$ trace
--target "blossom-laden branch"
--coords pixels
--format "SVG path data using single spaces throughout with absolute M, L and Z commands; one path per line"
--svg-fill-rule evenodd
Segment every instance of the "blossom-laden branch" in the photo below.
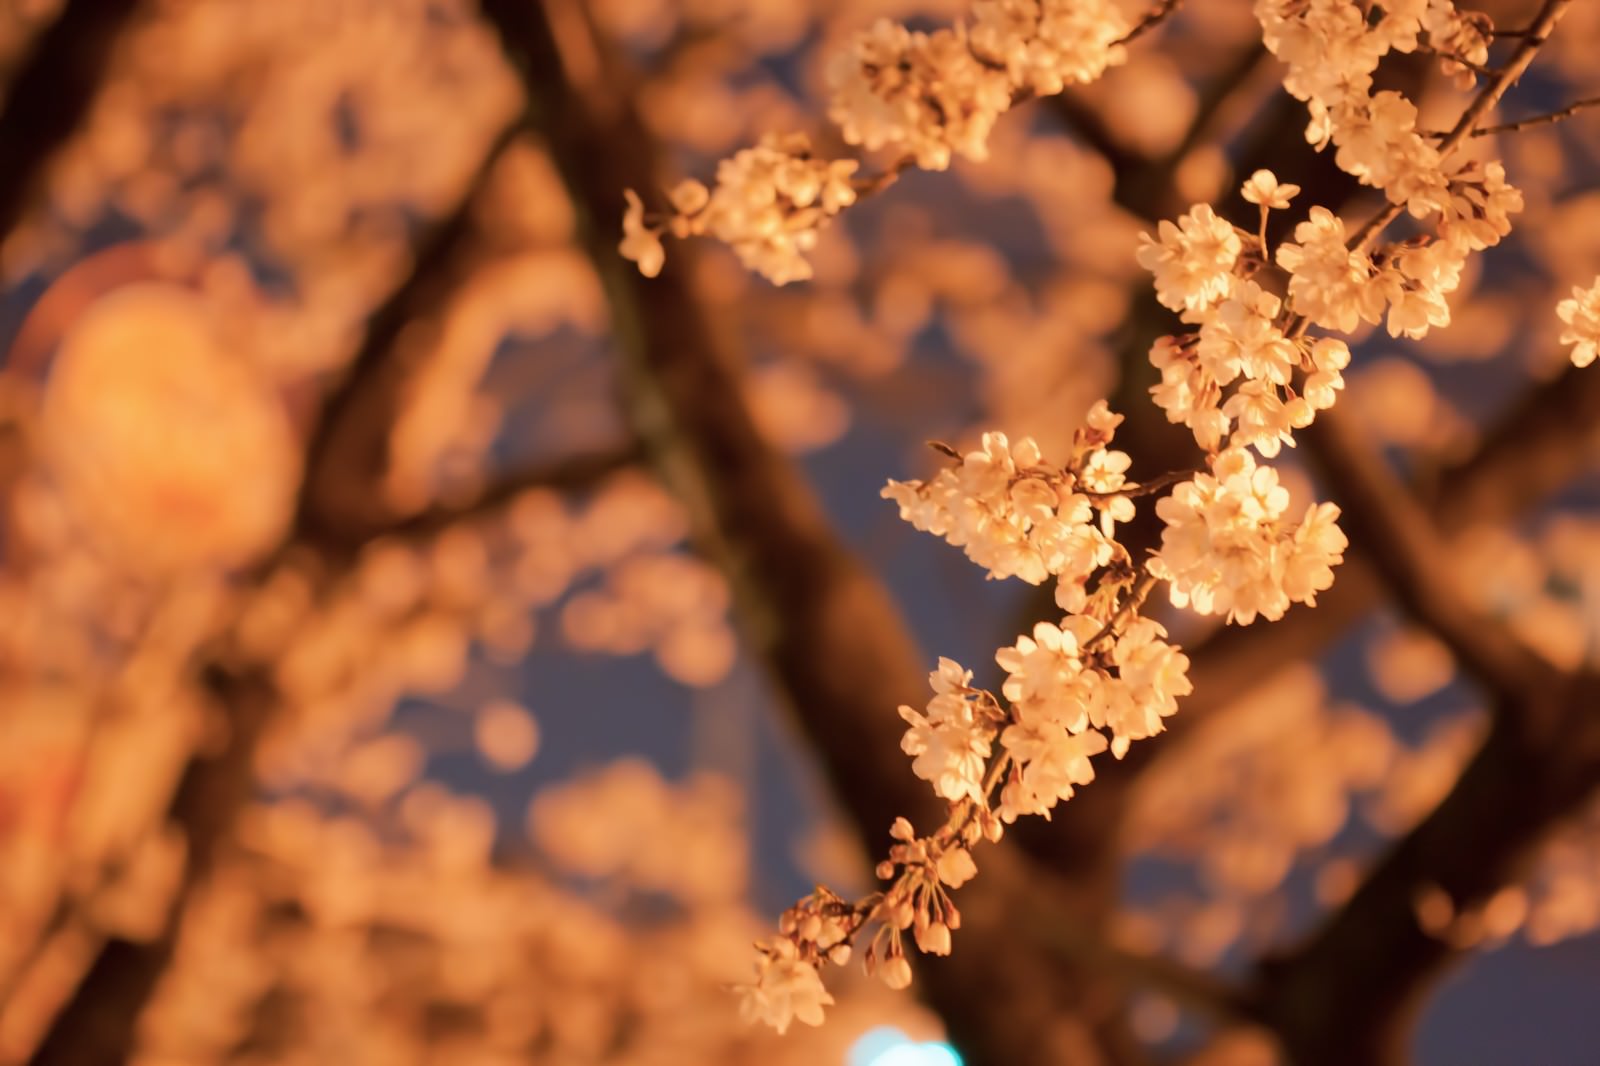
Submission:
M 1374 91 L 1373 75 L 1386 53 L 1434 49 L 1470 88 L 1475 70 L 1486 70 L 1490 27 L 1444 0 L 1369 9 L 1342 0 L 1257 0 L 1265 47 L 1288 65 L 1284 86 L 1310 109 L 1309 141 L 1333 149 L 1338 167 L 1387 196 L 1389 207 L 1352 235 L 1331 211 L 1315 205 L 1288 242 L 1269 247 L 1269 212 L 1287 209 L 1299 189 L 1258 170 L 1240 192 L 1261 210 L 1256 232 L 1238 230 L 1201 204 L 1142 238 L 1137 258 L 1154 276 L 1157 298 L 1193 329 L 1158 340 L 1150 354 L 1163 379 L 1150 392 L 1170 421 L 1188 426 L 1208 465 L 1155 505 L 1164 528 L 1160 549 L 1138 564 L 1115 538 L 1115 525 L 1133 516 L 1125 455 L 1106 449 L 1118 420 L 1102 405 L 1093 411 L 1065 467 L 1047 467 L 1033 442 L 994 435 L 928 482 L 891 482 L 885 492 L 916 527 L 941 535 L 996 577 L 1055 583 L 1061 623 L 1042 622 L 995 657 L 1008 676 L 1000 697 L 970 686 L 970 673 L 947 659 L 931 677 L 935 695 L 924 712 L 901 708 L 914 769 L 950 807 L 945 825 L 923 838 L 903 818 L 894 822 L 895 845 L 878 873 L 890 886 L 854 904 L 821 887 L 786 913 L 779 935 L 761 944 L 756 978 L 744 988 L 743 1011 L 783 1028 L 794 1018 L 816 1024 L 828 999 L 817 967 L 844 961 L 861 932 L 875 928 L 866 963 L 894 986 L 910 981 L 904 933 L 925 953 L 944 954 L 961 917 L 947 893 L 973 876 L 972 848 L 1023 814 L 1046 814 L 1094 776 L 1092 756 L 1156 734 L 1188 688 L 1187 659 L 1139 609 L 1157 582 L 1166 581 L 1172 604 L 1242 624 L 1281 617 L 1292 602 L 1315 603 L 1347 546 L 1333 504 L 1313 504 L 1296 523 L 1269 460 L 1336 402 L 1350 354 L 1345 341 L 1310 329 L 1349 334 L 1363 321 L 1415 339 L 1451 320 L 1446 297 L 1458 287 L 1467 256 L 1500 242 L 1523 201 L 1499 163 L 1456 159 L 1456 151 L 1527 66 L 1571 0 L 1549 0 L 1511 59 L 1494 73 L 1441 141 L 1416 129 L 1417 107 L 1398 91 Z M 832 116 L 852 144 L 896 148 L 925 169 L 945 169 L 955 153 L 981 161 L 993 121 L 1016 101 L 1092 79 L 1121 58 L 1121 40 L 1136 35 L 1097 5 L 977 0 L 969 24 L 929 35 L 882 22 L 837 61 Z M 853 165 L 782 159 L 783 143 L 767 141 L 769 179 L 753 193 L 732 184 L 679 186 L 678 229 L 718 201 L 766 210 L 745 261 L 779 282 L 806 275 L 793 254 L 854 195 Z M 649 273 L 660 267 L 659 230 L 645 228 L 641 203 L 631 193 L 623 250 Z M 1402 210 L 1431 225 L 1431 232 L 1373 248 L 1375 239 Z M 1584 344 L 1588 309 L 1575 299 L 1561 312 Z M 1281 287 L 1254 280 L 1259 271 L 1278 272 Z
M 1345 544 L 1331 505 L 1314 506 L 1298 525 L 1283 521 L 1288 498 L 1270 467 L 1256 467 L 1248 451 L 1236 447 L 1212 456 L 1212 472 L 1191 475 L 1156 506 L 1168 529 L 1161 551 L 1139 566 L 1115 539 L 1116 523 L 1133 518 L 1127 454 L 1109 448 L 1120 420 L 1102 402 L 1091 411 L 1064 467 L 1047 464 L 1033 441 L 985 433 L 982 444 L 926 481 L 890 482 L 883 492 L 915 527 L 942 536 L 996 578 L 1014 576 L 1033 584 L 1056 582 L 1056 602 L 1067 614 L 1059 623 L 1041 622 L 995 656 L 1006 677 L 1000 696 L 971 685 L 972 672 L 945 658 L 929 678 L 934 695 L 924 709 L 899 708 L 908 727 L 901 747 L 948 808 L 945 824 L 923 837 L 904 818 L 894 821 L 891 852 L 876 872 L 889 886 L 855 902 L 821 887 L 785 912 L 777 935 L 759 943 L 755 977 L 742 988 L 741 1013 L 784 1030 L 794 1019 L 819 1025 L 829 998 L 818 968 L 847 962 L 861 933 L 874 930 L 863 961 L 892 988 L 911 981 L 906 939 L 927 954 L 946 955 L 962 915 L 948 894 L 977 874 L 973 851 L 1025 814 L 1045 816 L 1095 778 L 1093 757 L 1109 751 L 1120 760 L 1135 741 L 1155 736 L 1190 689 L 1187 658 L 1141 610 L 1159 581 L 1172 582 L 1175 599 L 1239 623 L 1280 615 L 1292 600 L 1308 602 L 1329 585 Z
M 802 477 L 756 428 L 736 377 L 737 353 L 699 310 L 686 264 L 676 264 L 648 283 L 617 258 L 605 224 L 627 189 L 651 182 L 660 157 L 636 110 L 623 103 L 604 110 L 578 93 L 564 72 L 553 30 L 542 7 L 515 0 L 493 0 L 483 5 L 525 84 L 547 144 L 582 220 L 581 232 L 611 301 L 628 414 L 652 462 L 685 501 L 699 546 L 725 568 L 753 642 L 803 734 L 817 748 L 830 783 L 859 830 L 875 836 L 902 815 L 922 826 L 942 822 L 947 805 L 911 774 L 888 772 L 900 764 L 903 725 L 890 711 L 922 685 L 925 669 L 888 594 L 836 538 Z M 1069 1039 L 1050 1030 L 1081 1007 L 1093 1027 L 1112 1027 L 1103 1012 L 1091 1016 L 1083 974 L 1013 921 L 1020 904 L 1032 899 L 1031 911 L 1051 909 L 1052 901 L 1010 841 L 987 848 L 984 877 L 962 889 L 963 965 L 927 971 L 919 979 L 957 1046 L 973 1060 L 1024 1064 L 1061 1062 Z
M 1125 45 L 1154 29 L 1177 9 L 1178 0 L 1162 0 L 1140 19 L 1132 20 L 1114 0 L 975 0 L 966 21 L 927 34 L 884 19 L 855 37 L 829 68 L 830 115 L 848 143 L 868 150 L 891 149 L 901 158 L 876 178 L 857 179 L 858 160 L 817 160 L 804 134 L 773 135 L 719 163 L 714 188 L 689 179 L 669 192 L 670 213 L 650 215 L 636 193 L 629 189 L 620 252 L 653 278 L 666 259 L 661 236 L 711 235 L 730 245 L 746 266 L 780 285 L 812 276 L 805 254 L 814 247 L 821 229 L 858 198 L 880 191 L 911 165 L 930 170 L 946 170 L 956 155 L 979 162 L 987 158 L 989 134 L 1000 115 L 1024 100 L 1060 94 L 1068 84 L 1092 82 L 1126 58 Z
M 1208 451 L 1225 439 L 1270 457 L 1334 401 L 1349 349 L 1332 336 L 1306 341 L 1308 326 L 1349 334 L 1362 322 L 1385 323 L 1391 336 L 1419 338 L 1451 321 L 1446 297 L 1458 287 L 1468 255 L 1500 242 L 1523 201 L 1498 162 L 1457 161 L 1454 152 L 1529 63 L 1566 5 L 1552 0 L 1505 68 L 1470 101 L 1452 131 L 1436 146 L 1416 130 L 1416 107 L 1398 91 L 1371 92 L 1373 74 L 1386 52 L 1415 50 L 1423 37 L 1486 49 L 1480 25 L 1441 0 L 1418 10 L 1385 11 L 1371 24 L 1343 0 L 1296 3 L 1264 0 L 1256 6 L 1267 47 L 1288 65 L 1284 86 L 1310 107 L 1309 141 L 1334 147 L 1338 167 L 1386 194 L 1391 205 L 1353 235 L 1333 213 L 1318 206 L 1274 252 L 1266 247 L 1265 212 L 1286 207 L 1297 188 L 1278 185 L 1269 173 L 1252 178 L 1243 195 L 1262 206 L 1260 234 L 1241 234 L 1202 204 L 1143 242 L 1140 262 L 1155 273 L 1160 301 L 1199 328 L 1194 333 L 1160 340 L 1150 354 L 1164 380 L 1152 393 L 1171 421 L 1185 424 Z M 1434 233 L 1367 251 L 1373 238 L 1402 210 L 1434 223 Z M 1287 274 L 1287 297 L 1281 300 L 1249 278 L 1256 270 L 1273 265 Z
M 1488 74 L 1488 82 L 1468 106 L 1435 150 L 1440 157 L 1446 156 L 1472 135 L 1484 115 L 1493 108 L 1528 68 L 1559 20 L 1571 4 L 1571 0 L 1546 0 L 1532 25 L 1525 31 L 1518 32 L 1520 43 L 1507 64 Z M 1391 195 L 1389 206 L 1366 223 L 1353 234 L 1350 243 L 1351 248 L 1360 253 L 1408 205 L 1405 200 Z M 1464 39 L 1475 33 L 1482 37 L 1483 15 L 1469 17 L 1459 16 L 1456 25 Z M 1487 59 L 1487 42 L 1474 39 L 1472 57 L 1480 63 Z M 1430 34 L 1439 37 L 1430 25 Z

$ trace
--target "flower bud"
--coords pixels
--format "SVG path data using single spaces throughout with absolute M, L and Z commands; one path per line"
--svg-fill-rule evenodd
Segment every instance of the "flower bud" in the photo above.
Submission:
M 904 989 L 910 985 L 912 980 L 912 973 L 909 963 L 903 955 L 897 955 L 885 960 L 878 970 L 878 975 L 888 987 L 898 990 Z
M 951 938 L 949 928 L 941 922 L 936 921 L 917 929 L 916 938 L 919 948 L 928 954 L 949 955 L 951 948 Z

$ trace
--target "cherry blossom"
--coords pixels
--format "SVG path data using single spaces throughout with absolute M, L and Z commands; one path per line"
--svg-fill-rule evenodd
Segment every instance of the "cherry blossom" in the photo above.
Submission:
M 1560 343 L 1573 346 L 1569 357 L 1573 365 L 1582 368 L 1594 362 L 1600 349 L 1600 276 L 1597 276 L 1594 283 L 1586 290 L 1578 286 L 1573 287 L 1572 296 L 1559 302 L 1557 306 L 1557 315 L 1566 326 L 1560 337 Z
M 824 1015 L 823 1008 L 835 1002 L 823 985 L 816 966 L 800 958 L 794 942 L 787 937 L 773 937 L 762 943 L 755 981 L 739 987 L 741 1016 L 747 1021 L 762 1021 L 783 1034 L 795 1019 L 812 1026 L 821 1025 Z

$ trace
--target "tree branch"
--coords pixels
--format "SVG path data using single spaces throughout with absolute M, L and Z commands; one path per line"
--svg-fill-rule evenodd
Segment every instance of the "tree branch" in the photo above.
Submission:
M 1051 104 L 1066 126 L 1111 166 L 1114 176 L 1113 201 L 1136 216 L 1152 222 L 1183 210 L 1173 187 L 1173 176 L 1198 144 L 1202 142 L 1225 105 L 1270 55 L 1256 38 L 1209 80 L 1200 91 L 1195 114 L 1176 147 L 1159 158 L 1147 158 L 1120 145 L 1099 113 L 1069 91 L 1051 98 Z
M 208 878 L 219 850 L 231 832 L 237 815 L 254 792 L 252 765 L 256 745 L 277 704 L 269 681 L 259 673 L 232 675 L 213 669 L 204 679 L 220 710 L 227 710 L 227 738 L 216 752 L 197 756 L 184 771 L 169 811 L 169 819 L 185 833 L 186 855 L 182 882 L 163 932 L 148 943 L 111 938 L 102 947 L 69 1001 L 52 1021 L 49 1030 L 29 1061 L 30 1066 L 103 1066 L 126 1061 L 134 1054 L 136 1022 L 172 959 L 183 911 L 195 888 Z
M 454 285 L 472 236 L 472 213 L 501 156 L 526 127 L 525 116 L 519 116 L 494 139 L 453 212 L 431 225 L 416 250 L 410 273 L 370 317 L 363 342 L 338 382 L 326 395 L 307 444 L 304 476 L 297 504 L 292 538 L 334 553 L 346 553 L 394 522 L 395 517 L 382 499 L 380 488 L 387 466 L 389 438 L 404 382 L 413 366 L 402 335 L 408 326 L 443 304 Z
M 1347 904 L 1330 917 L 1297 951 L 1264 961 L 1257 977 L 1264 1017 L 1279 1034 L 1296 1066 L 1398 1066 L 1407 1061 L 1407 1032 L 1431 979 L 1465 948 L 1423 929 L 1416 910 L 1421 897 L 1442 892 L 1457 915 L 1471 912 L 1520 875 L 1549 831 L 1586 801 L 1600 783 L 1600 676 L 1561 679 L 1556 688 L 1524 692 L 1515 705 L 1501 708 L 1491 732 L 1443 802 L 1387 852 Z
M 0 239 L 11 233 L 39 193 L 49 162 L 84 121 L 102 84 L 115 43 L 138 9 L 140 0 L 69 0 L 51 25 L 39 35 L 8 88 L 0 115 L 0 218 Z
M 576 455 L 534 464 L 502 473 L 500 477 L 469 500 L 456 504 L 440 504 L 376 531 L 374 537 L 395 537 L 408 540 L 428 538 L 457 523 L 473 520 L 509 504 L 526 491 L 542 488 L 563 492 L 577 492 L 592 488 L 606 477 L 642 461 L 645 455 L 636 445 L 607 451 Z
M 268 671 L 252 666 L 228 667 L 212 662 L 200 665 L 200 674 L 227 726 L 226 740 L 216 752 L 198 754 L 184 770 L 166 817 L 185 834 L 187 858 L 183 878 L 163 932 L 150 942 L 107 940 L 30 1060 L 31 1066 L 72 1066 L 122 1062 L 133 1052 L 136 1023 L 173 956 L 182 915 L 196 888 L 204 883 L 241 810 L 254 793 L 253 761 L 258 741 L 280 704 Z M 404 326 L 448 288 L 454 263 L 470 232 L 470 208 L 500 153 L 523 127 L 520 119 L 497 138 L 457 209 L 433 228 L 417 254 L 411 274 L 372 317 L 364 343 L 346 376 L 326 399 L 310 438 L 296 515 L 283 547 L 259 569 L 267 574 L 302 547 L 336 557 L 349 553 L 393 519 L 377 504 L 373 485 L 381 470 L 397 382 L 394 354 Z
M 724 337 L 705 320 L 690 285 L 692 249 L 678 249 L 659 278 L 646 281 L 619 258 L 615 247 L 624 189 L 656 185 L 655 147 L 637 115 L 622 101 L 594 107 L 563 76 L 560 56 L 544 9 L 515 0 L 485 0 L 483 7 L 525 82 L 554 160 L 579 211 L 585 241 L 610 298 L 630 416 L 650 458 L 689 508 L 697 544 L 728 573 L 748 632 L 869 849 L 877 852 L 894 817 L 904 815 L 925 826 L 943 821 L 944 805 L 910 771 L 898 747 L 902 726 L 893 708 L 926 700 L 925 667 L 886 591 L 838 541 L 800 473 L 757 430 L 744 399 Z M 1057 958 L 1015 922 L 1017 900 L 1038 894 L 1038 885 L 1017 851 L 1003 844 L 983 849 L 981 875 L 959 892 L 963 920 L 957 962 L 929 961 L 919 983 L 946 1020 L 954 1039 L 975 1063 L 1041 1064 L 1066 1060 L 1060 1019 L 1075 1006 L 1095 1027 L 1119 1025 L 1115 996 L 1077 1002 Z
M 1560 676 L 1554 667 L 1520 642 L 1504 625 L 1480 612 L 1462 593 L 1448 549 L 1426 511 L 1376 451 L 1367 446 L 1344 412 L 1336 408 L 1322 413 L 1304 433 L 1310 455 L 1330 485 L 1333 499 L 1342 507 L 1341 522 L 1352 542 L 1362 544 L 1388 589 L 1409 615 L 1449 647 L 1464 670 L 1477 676 L 1498 703 L 1516 701 L 1524 691 L 1549 684 Z

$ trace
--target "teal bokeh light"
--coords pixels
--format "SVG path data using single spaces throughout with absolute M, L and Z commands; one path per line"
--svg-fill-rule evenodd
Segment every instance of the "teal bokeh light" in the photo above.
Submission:
M 880 1027 L 867 1031 L 852 1046 L 848 1054 L 847 1066 L 962 1066 L 962 1060 L 956 1051 L 947 1044 L 940 1042 L 917 1043 L 899 1030 L 887 1027 Z

